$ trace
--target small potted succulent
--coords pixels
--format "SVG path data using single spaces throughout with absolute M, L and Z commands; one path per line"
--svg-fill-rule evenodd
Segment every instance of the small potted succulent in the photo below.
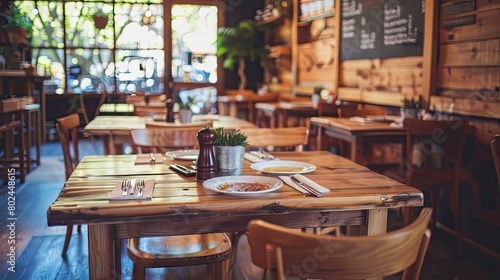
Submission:
M 224 131 L 223 127 L 214 128 L 214 131 L 217 137 L 214 143 L 214 148 L 218 170 L 219 176 L 241 175 L 244 159 L 245 149 L 248 144 L 246 135 L 239 130 L 231 131 Z
M 420 109 L 420 101 L 414 97 L 409 98 L 405 96 L 403 100 L 402 101 L 403 104 L 401 110 L 401 117 L 402 119 L 407 118 L 418 118 L 418 113 Z

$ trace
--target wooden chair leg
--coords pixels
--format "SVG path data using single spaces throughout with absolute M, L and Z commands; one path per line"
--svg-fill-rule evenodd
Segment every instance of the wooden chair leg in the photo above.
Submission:
M 68 225 L 66 231 L 65 239 L 62 252 L 62 256 L 65 257 L 68 249 L 72 234 L 73 229 L 73 225 Z
M 457 190 L 456 190 L 451 193 L 452 199 L 451 197 L 452 202 L 452 206 L 454 214 L 455 231 L 456 235 L 457 248 L 457 252 L 458 256 L 462 256 L 462 244 L 461 239 L 462 241 L 461 220 L 459 199 L 459 195 Z

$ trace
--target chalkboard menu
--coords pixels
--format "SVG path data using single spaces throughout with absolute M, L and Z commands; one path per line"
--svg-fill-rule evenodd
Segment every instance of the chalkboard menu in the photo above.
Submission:
M 340 56 L 341 60 L 348 60 L 415 56 L 422 56 L 423 50 L 424 12 L 425 0 L 342 0 L 341 29 L 341 40 Z

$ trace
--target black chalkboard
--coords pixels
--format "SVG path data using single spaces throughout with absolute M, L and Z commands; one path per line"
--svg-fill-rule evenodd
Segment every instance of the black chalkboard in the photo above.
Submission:
M 423 52 L 424 10 L 425 0 L 342 0 L 340 51 L 340 60 L 348 60 L 415 56 L 421 56 Z

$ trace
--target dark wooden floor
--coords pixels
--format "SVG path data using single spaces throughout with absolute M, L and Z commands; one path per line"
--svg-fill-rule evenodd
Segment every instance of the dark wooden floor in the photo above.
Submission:
M 49 280 L 78 279 L 88 279 L 88 255 L 87 230 L 84 226 L 80 235 L 74 231 L 66 260 L 60 256 L 64 239 L 65 227 L 47 227 L 46 212 L 49 206 L 56 198 L 65 182 L 64 169 L 59 142 L 45 144 L 42 148 L 42 164 L 29 174 L 26 183 L 16 185 L 16 214 L 17 218 L 15 235 L 16 245 L 16 252 L 15 274 L 8 271 L 7 255 L 10 251 L 9 236 L 6 205 L 8 195 L 6 186 L 0 189 L 0 198 L 1 204 L 0 221 L 0 279 L 45 279 Z M 435 229 L 426 258 L 421 279 L 452 280 L 470 279 L 475 280 L 500 279 L 500 260 L 495 260 L 469 247 L 465 247 L 465 255 L 461 258 L 455 258 L 453 254 L 453 239 L 448 235 Z M 244 241 L 240 246 L 238 253 L 238 261 L 235 265 L 234 279 L 238 280 L 251 279 L 260 279 L 260 276 L 248 261 L 248 248 Z M 204 279 L 204 268 L 195 268 L 188 270 L 160 270 L 152 271 L 148 278 L 153 279 Z M 92 142 L 82 141 L 80 150 L 83 155 L 102 154 L 102 146 L 99 141 Z M 131 279 L 132 264 L 124 252 L 122 254 L 122 267 L 123 279 Z M 399 222 L 397 218 L 391 215 L 390 220 L 391 226 L 397 226 Z

